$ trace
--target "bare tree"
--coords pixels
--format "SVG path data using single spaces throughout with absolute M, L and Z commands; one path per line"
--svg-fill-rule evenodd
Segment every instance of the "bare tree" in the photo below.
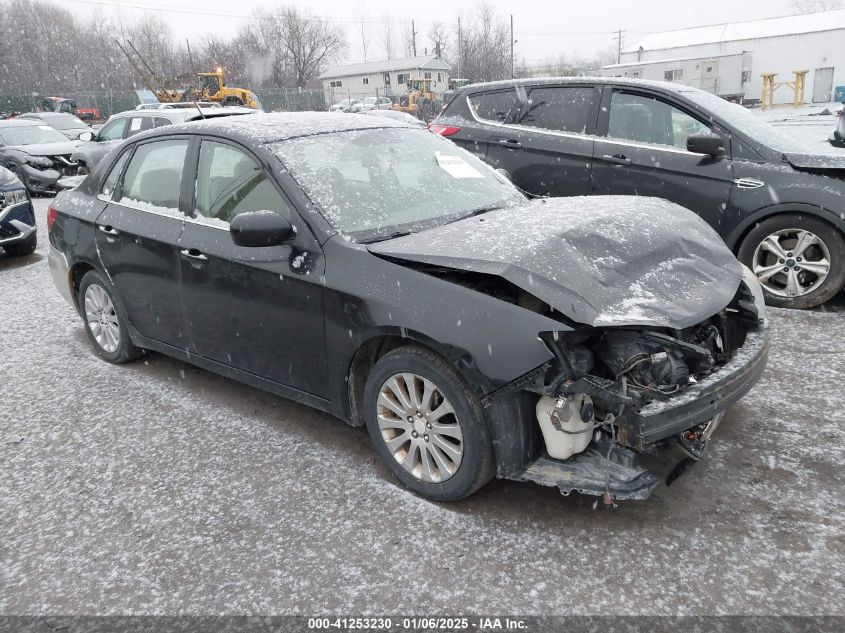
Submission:
M 508 23 L 495 12 L 490 5 L 483 1 L 477 5 L 476 10 L 470 15 L 462 18 L 462 30 L 459 49 L 451 61 L 453 66 L 460 66 L 462 76 L 473 82 L 501 79 L 511 76 L 510 49 L 510 35 Z
M 446 55 L 448 46 L 448 31 L 446 27 L 443 23 L 438 21 L 433 23 L 429 30 L 428 36 L 430 41 L 433 54 L 439 57 L 442 57 Z
M 361 49 L 364 63 L 366 63 L 370 43 L 369 34 L 369 28 L 367 22 L 367 13 L 365 5 L 361 1 L 359 4 L 359 28 L 361 39 Z
M 402 50 L 404 57 L 412 57 L 416 54 L 415 47 L 415 34 L 414 29 L 415 27 L 414 22 L 409 22 L 402 28 L 401 37 Z
M 842 8 L 843 4 L 842 0 L 791 0 L 789 6 L 798 13 L 802 14 L 828 11 Z
M 313 18 L 310 14 L 302 13 L 295 7 L 286 7 L 281 10 L 281 15 L 283 27 L 282 42 L 289 56 L 295 87 L 304 88 L 316 77 L 326 64 L 337 59 L 347 46 L 345 32 L 342 26 Z
M 382 32 L 382 41 L 386 55 L 387 60 L 393 59 L 395 42 L 394 35 L 394 23 L 393 18 L 389 13 L 385 13 L 382 20 L 383 29 Z

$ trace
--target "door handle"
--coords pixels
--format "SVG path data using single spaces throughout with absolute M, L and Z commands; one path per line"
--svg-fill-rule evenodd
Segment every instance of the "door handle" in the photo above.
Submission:
M 513 149 L 518 149 L 522 147 L 522 144 L 518 141 L 514 139 L 503 139 L 498 141 L 498 145 L 508 148 Z
M 602 160 L 609 163 L 619 165 L 630 165 L 632 160 L 621 154 L 616 154 L 614 155 L 603 155 Z
M 99 230 L 105 234 L 111 236 L 117 236 L 120 234 L 119 231 L 110 226 L 106 225 L 98 225 Z
M 195 261 L 199 261 L 203 262 L 207 261 L 207 256 L 206 256 L 196 249 L 181 249 L 180 253 L 182 257 Z

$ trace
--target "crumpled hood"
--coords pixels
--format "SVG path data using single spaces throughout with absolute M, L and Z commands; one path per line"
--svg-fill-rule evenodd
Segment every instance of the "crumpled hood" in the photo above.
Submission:
M 50 156 L 71 154 L 75 148 L 83 143 L 79 141 L 69 141 L 65 142 L 61 142 L 40 144 L 7 146 L 7 149 L 14 150 L 33 156 Z
M 529 292 L 576 322 L 594 326 L 648 325 L 680 329 L 700 322 L 725 307 L 733 299 L 742 278 L 742 266 L 710 226 L 694 213 L 671 202 L 655 198 L 626 196 L 594 196 L 538 200 L 519 207 L 498 210 L 418 233 L 368 245 L 370 252 L 391 258 L 499 276 Z

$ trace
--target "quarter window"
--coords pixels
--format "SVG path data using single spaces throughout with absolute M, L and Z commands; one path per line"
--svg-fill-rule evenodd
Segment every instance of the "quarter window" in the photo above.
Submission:
M 152 117 L 131 117 L 129 120 L 129 126 L 126 134 L 127 138 L 139 133 L 153 128 L 154 118 Z
M 116 162 L 101 186 L 100 193 L 109 197 L 113 194 L 119 177 L 130 153 L 129 151 L 125 151 Z
M 138 146 L 127 167 L 119 200 L 124 203 L 148 206 L 153 210 L 178 212 L 183 168 L 189 140 L 183 139 L 170 140 L 145 143 Z
M 287 201 L 278 191 L 260 166 L 250 157 L 243 152 L 229 145 L 204 140 L 201 145 L 198 170 L 196 211 L 200 216 L 222 222 L 228 223 L 240 213 L 270 210 L 290 220 L 292 211 Z
M 123 134 L 127 123 L 127 118 L 120 118 L 107 123 L 100 131 L 97 138 L 101 141 L 108 141 L 117 140 L 123 138 Z
M 518 120 L 519 124 L 543 129 L 569 132 L 584 133 L 590 118 L 594 113 L 596 93 L 594 89 L 587 87 L 549 87 L 547 88 L 536 88 L 530 91 L 528 106 L 523 109 Z
M 614 92 L 611 99 L 611 105 L 609 117 L 608 136 L 614 138 L 670 146 L 685 149 L 687 140 L 690 135 L 710 132 L 712 128 L 679 109 L 663 101 L 647 96 Z
M 469 98 L 469 102 L 476 116 L 480 119 L 499 123 L 512 121 L 512 115 L 517 109 L 517 94 L 515 90 L 504 90 L 502 91 L 490 92 L 473 95 Z
M 168 126 L 166 125 L 171 125 L 172 123 L 173 122 L 168 119 L 163 117 L 155 117 L 154 123 L 154 127 L 158 128 L 159 127 Z

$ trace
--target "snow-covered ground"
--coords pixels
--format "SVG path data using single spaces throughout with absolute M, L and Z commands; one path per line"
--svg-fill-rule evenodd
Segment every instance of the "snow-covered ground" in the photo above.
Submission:
M 48 271 L 43 223 L 48 200 L 37 200 L 40 247 L 35 255 L 18 261 L 0 255 L 0 379 L 3 393 L 0 414 L 0 614 L 229 614 L 360 613 L 799 614 L 842 614 L 845 504 L 842 465 L 845 461 L 845 313 L 772 311 L 773 351 L 762 383 L 727 414 L 708 457 L 670 488 L 660 488 L 650 501 L 624 504 L 614 511 L 595 510 L 593 497 L 563 497 L 554 489 L 498 480 L 463 502 L 443 506 L 422 500 L 398 487 L 377 460 L 365 433 L 328 416 L 159 355 L 117 368 L 101 361 L 91 352 L 79 318 L 54 290 Z
M 784 107 L 771 108 L 765 111 L 758 109 L 750 110 L 757 116 L 788 133 L 812 144 L 817 144 L 820 153 L 834 153 L 841 152 L 845 155 L 845 149 L 833 147 L 828 141 L 829 136 L 837 124 L 833 112 L 844 104 L 833 102 L 832 103 L 807 105 L 798 108 Z

